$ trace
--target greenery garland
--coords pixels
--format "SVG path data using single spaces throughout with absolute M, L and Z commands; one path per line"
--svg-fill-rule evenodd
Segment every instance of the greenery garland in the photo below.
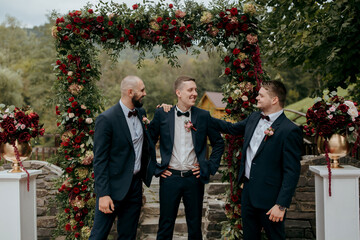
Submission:
M 255 109 L 255 99 L 260 82 L 263 81 L 264 75 L 261 69 L 260 52 L 258 44 L 258 31 L 255 5 L 245 4 L 241 6 L 226 6 L 220 1 L 214 2 L 212 10 L 207 9 L 201 4 L 187 0 L 182 7 L 177 0 L 174 4 L 165 4 L 161 1 L 153 6 L 145 1 L 143 5 L 135 4 L 129 9 L 126 4 L 100 3 L 95 11 L 88 6 L 80 11 L 74 11 L 65 16 L 58 18 L 52 30 L 58 55 L 58 59 L 55 65 L 57 80 L 54 85 L 56 105 L 57 123 L 61 137 L 61 144 L 57 156 L 57 162 L 65 171 L 58 183 L 57 205 L 59 209 L 57 235 L 66 235 L 66 239 L 88 239 L 92 227 L 95 204 L 95 196 L 93 192 L 93 171 L 92 167 L 93 155 L 92 150 L 93 146 L 94 118 L 101 111 L 103 101 L 96 84 L 100 77 L 98 54 L 99 50 L 97 46 L 101 46 L 116 60 L 123 48 L 130 47 L 140 52 L 138 64 L 140 66 L 146 52 L 152 52 L 155 58 L 165 57 L 172 66 L 179 66 L 175 52 L 180 48 L 187 50 L 194 45 L 206 48 L 215 46 L 227 50 L 222 63 L 225 67 L 223 76 L 229 81 L 223 87 L 224 99 L 227 103 L 226 111 L 231 119 L 238 120 L 246 118 Z M 224 172 L 224 181 L 229 181 L 231 186 L 227 191 L 227 200 L 226 211 L 228 218 L 223 230 L 223 236 L 233 240 L 241 236 L 240 189 L 236 182 L 240 160 L 242 136 L 226 136 L 228 150 L 225 157 L 228 167 Z M 160 48 L 160 52 L 151 50 L 156 46 Z M 195 47 L 194 54 L 199 51 Z

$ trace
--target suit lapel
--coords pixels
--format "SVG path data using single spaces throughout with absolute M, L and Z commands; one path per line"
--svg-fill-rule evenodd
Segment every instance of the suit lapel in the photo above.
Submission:
M 253 122 L 252 120 L 249 124 L 249 135 L 245 137 L 246 141 L 244 143 L 243 148 L 246 149 L 247 149 L 248 146 L 250 142 L 256 127 L 260 119 L 260 113 L 258 113 L 258 115 L 254 117 Z
M 276 130 L 278 130 L 278 129 L 285 117 L 285 115 L 283 112 L 275 121 L 271 126 L 274 130 L 274 134 L 276 134 Z M 264 147 L 266 143 L 265 138 L 267 137 L 265 136 L 262 141 L 254 157 L 255 160 L 255 158 L 261 151 Z
M 117 117 L 119 120 L 119 126 L 118 130 L 123 130 L 126 138 L 132 147 L 133 145 L 133 144 L 130 131 L 128 126 L 127 121 L 122 108 L 121 108 L 120 104 L 117 104 L 118 108 L 116 111 L 117 115 Z
M 195 107 L 192 107 L 191 110 L 191 121 L 194 127 L 196 128 L 195 125 L 196 127 L 197 117 L 197 111 Z M 194 148 L 195 150 L 196 140 L 195 142 L 196 138 L 196 131 L 195 131 L 191 129 L 190 132 L 191 130 L 192 137 Z
M 168 115 L 169 127 L 170 136 L 172 147 L 174 144 L 174 140 L 175 124 L 175 108 L 177 106 L 175 106 L 173 107 L 172 107 L 168 114 L 166 115 Z

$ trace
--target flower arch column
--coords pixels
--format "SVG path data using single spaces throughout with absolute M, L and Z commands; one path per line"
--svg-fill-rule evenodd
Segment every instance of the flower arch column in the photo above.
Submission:
M 213 9 L 207 9 L 201 4 L 187 0 L 184 7 L 173 4 L 166 5 L 162 2 L 156 5 L 147 4 L 141 5 L 135 4 L 129 9 L 125 4 L 101 3 L 94 12 L 89 6 L 80 11 L 73 11 L 66 15 L 57 19 L 53 31 L 58 58 L 55 65 L 57 79 L 54 84 L 58 130 L 61 134 L 61 144 L 57 156 L 57 162 L 65 171 L 58 185 L 57 204 L 59 209 L 57 235 L 66 235 L 66 239 L 88 239 L 92 225 L 95 202 L 93 191 L 92 149 L 95 117 L 102 109 L 102 98 L 96 84 L 100 77 L 100 65 L 98 59 L 99 45 L 115 59 L 120 55 L 122 49 L 130 47 L 140 52 L 139 67 L 146 52 L 151 52 L 155 58 L 165 57 L 171 65 L 178 66 L 176 52 L 179 48 L 189 50 L 195 44 L 204 48 L 215 47 L 226 49 L 222 63 L 224 67 L 224 76 L 228 81 L 223 87 L 224 99 L 227 103 L 226 111 L 230 119 L 239 120 L 246 118 L 254 109 L 259 83 L 265 79 L 261 68 L 260 53 L 258 44 L 256 10 L 250 3 L 243 6 L 213 6 Z M 241 152 L 242 136 L 226 136 L 228 150 L 224 158 L 229 168 L 224 172 L 223 180 L 231 183 L 227 192 L 228 200 L 226 212 L 229 219 L 224 229 L 224 236 L 240 236 L 241 223 L 240 212 L 240 190 L 235 183 L 237 176 Z M 161 50 L 158 54 L 152 51 L 155 46 Z

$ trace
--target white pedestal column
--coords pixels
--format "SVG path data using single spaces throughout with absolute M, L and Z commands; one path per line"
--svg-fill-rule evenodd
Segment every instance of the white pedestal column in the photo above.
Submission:
M 329 195 L 329 182 L 327 166 L 310 166 L 309 170 L 315 173 L 316 215 L 316 240 L 337 240 L 341 239 L 352 240 L 360 240 L 359 227 L 359 183 L 360 169 L 352 166 L 345 165 L 343 168 L 336 169 L 332 169 L 331 187 L 332 193 L 331 198 Z
M 36 176 L 42 172 L 41 170 L 28 170 L 30 177 L 29 193 L 27 190 L 27 175 L 25 172 L 19 173 L 9 173 L 6 171 L 0 171 L 0 239 L 13 240 L 36 240 L 37 236 L 36 192 Z

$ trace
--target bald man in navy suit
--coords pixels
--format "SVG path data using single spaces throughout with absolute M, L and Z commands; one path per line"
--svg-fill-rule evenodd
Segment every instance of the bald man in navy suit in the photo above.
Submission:
M 283 109 L 286 97 L 286 90 L 284 85 L 278 81 L 263 82 L 257 98 L 257 106 L 261 111 L 254 112 L 249 117 L 242 121 L 233 124 L 228 122 L 213 118 L 214 126 L 222 132 L 234 135 L 244 135 L 244 141 L 238 183 L 244 183 L 241 202 L 242 206 L 243 236 L 245 240 L 261 240 L 261 230 L 263 227 L 269 240 L 278 239 L 285 239 L 284 223 L 286 210 L 290 205 L 295 190 L 298 182 L 300 171 L 300 163 L 302 148 L 302 132 L 299 127 L 289 120 L 285 115 Z
M 94 165 L 96 204 L 94 223 L 89 240 L 106 240 L 116 217 L 118 218 L 117 222 L 118 240 L 135 240 L 142 202 L 142 181 L 149 187 L 156 165 L 156 157 L 154 145 L 146 129 L 142 120 L 146 113 L 142 107 L 142 100 L 146 95 L 145 86 L 142 80 L 135 76 L 126 76 L 121 83 L 121 98 L 119 102 L 112 107 L 101 114 L 96 118 L 94 141 Z

